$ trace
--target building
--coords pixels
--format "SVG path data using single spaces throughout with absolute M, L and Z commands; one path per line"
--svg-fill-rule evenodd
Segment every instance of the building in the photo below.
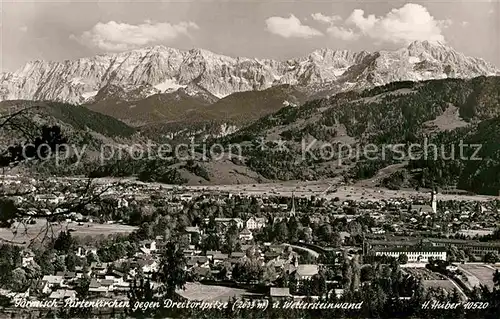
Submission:
M 437 191 L 433 190 L 431 193 L 431 205 L 433 213 L 436 214 L 437 212 Z
M 141 245 L 140 248 L 139 248 L 142 253 L 146 254 L 150 254 L 157 251 L 157 247 L 156 242 L 155 240 L 145 240 L 140 242 Z
M 129 207 L 129 202 L 124 198 L 119 198 L 117 204 L 117 208 L 125 208 Z
M 50 294 L 49 299 L 54 299 L 61 300 L 70 299 L 72 300 L 76 299 L 77 295 L 75 291 L 73 290 L 56 290 Z
M 242 240 L 247 241 L 251 241 L 253 239 L 253 235 L 251 231 L 245 228 L 239 234 L 239 239 Z
M 214 220 L 217 225 L 220 226 L 227 228 L 234 224 L 236 225 L 238 229 L 239 229 L 243 228 L 245 224 L 243 220 L 239 218 L 215 218 Z M 204 220 L 208 225 L 209 220 L 208 218 Z
M 290 293 L 289 288 L 283 288 L 271 287 L 270 290 L 269 295 L 271 299 L 275 300 L 279 300 L 288 299 L 292 298 L 292 295 Z
M 292 206 L 290 212 L 288 213 L 288 217 L 292 217 L 296 215 L 295 204 L 295 200 L 294 193 L 292 193 Z
M 428 215 L 433 213 L 433 207 L 428 205 L 411 205 L 411 207 L 410 212 L 416 214 L 421 215 L 423 214 Z
M 395 248 L 384 248 L 378 249 L 374 251 L 375 256 L 385 256 L 397 258 L 404 254 L 408 257 L 408 262 L 413 263 L 424 263 L 428 262 L 430 258 L 437 260 L 446 260 L 447 256 L 446 252 L 446 248 L 442 247 L 407 247 L 399 248 L 393 247 Z
M 26 249 L 21 252 L 22 262 L 22 267 L 26 267 L 32 263 L 34 262 L 34 257 L 35 257 L 34 253 L 30 250 Z
M 500 253 L 500 241 L 482 242 L 475 240 L 467 240 L 447 238 L 424 238 L 426 239 L 411 237 L 388 237 L 384 240 L 365 240 L 363 246 L 363 250 L 365 254 L 372 250 L 374 251 L 383 248 L 406 248 L 420 246 L 437 247 L 448 248 L 453 246 L 459 249 L 470 251 L 474 256 L 481 257 L 488 253 Z
M 248 219 L 246 223 L 246 227 L 248 230 L 252 230 L 264 228 L 266 225 L 266 219 L 261 217 L 260 218 L 256 217 L 252 217 Z
M 299 264 L 296 268 L 296 278 L 299 280 L 308 280 L 312 279 L 312 277 L 318 274 L 319 270 L 319 269 L 318 265 L 312 264 Z

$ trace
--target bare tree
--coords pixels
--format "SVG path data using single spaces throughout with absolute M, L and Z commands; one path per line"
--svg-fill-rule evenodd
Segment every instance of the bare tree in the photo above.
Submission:
M 54 220 L 58 216 L 64 216 L 72 212 L 80 212 L 89 204 L 100 204 L 102 195 L 108 191 L 113 185 L 102 187 L 96 184 L 91 177 L 84 181 L 57 189 L 45 179 L 40 179 L 33 185 L 17 187 L 8 186 L 6 182 L 6 171 L 33 159 L 21 158 L 6 158 L 11 145 L 0 145 L 0 153 L 3 157 L 2 168 L 2 177 L 0 189 L 0 227 L 12 229 L 13 237 L 9 239 L 2 238 L 1 241 L 14 244 L 26 244 L 31 245 L 38 240 L 42 242 L 53 239 L 61 229 L 59 222 L 59 230 L 48 220 Z M 36 140 L 41 128 L 31 120 L 39 106 L 35 104 L 27 107 L 21 107 L 13 111 L 9 109 L 9 113 L 0 115 L 0 131 L 9 136 L 16 136 L 18 140 L 24 140 L 24 146 L 31 141 Z M 28 235 L 29 221 L 40 218 L 46 220 L 45 224 L 36 235 L 27 242 L 18 240 L 21 234 Z M 71 192 L 72 196 L 55 205 L 42 201 L 34 200 L 38 194 L 52 195 Z M 29 210 L 18 207 L 15 203 L 15 198 L 24 198 L 24 204 Z M 40 161 L 44 160 L 35 158 L 34 161 Z

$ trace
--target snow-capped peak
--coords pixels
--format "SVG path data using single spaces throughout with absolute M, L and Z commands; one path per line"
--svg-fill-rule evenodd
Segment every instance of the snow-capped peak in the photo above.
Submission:
M 202 49 L 195 49 L 184 51 L 159 45 L 120 53 L 98 55 L 93 57 L 61 62 L 31 61 L 15 72 L 0 74 L 0 100 L 26 99 L 31 100 L 51 100 L 75 103 L 83 103 L 101 95 L 96 93 L 110 85 L 145 94 L 167 93 L 181 88 L 196 87 L 214 96 L 221 98 L 236 92 L 267 89 L 272 86 L 287 84 L 323 89 L 332 86 L 341 90 L 356 87 L 361 88 L 405 80 L 422 80 L 447 77 L 470 77 L 499 74 L 499 70 L 481 59 L 466 56 L 443 43 L 432 43 L 428 41 L 415 41 L 404 48 L 394 51 L 383 51 L 371 53 L 365 51 L 355 52 L 344 50 L 319 49 L 306 56 L 285 61 L 276 60 L 225 56 Z M 138 90 L 145 87 L 149 89 Z

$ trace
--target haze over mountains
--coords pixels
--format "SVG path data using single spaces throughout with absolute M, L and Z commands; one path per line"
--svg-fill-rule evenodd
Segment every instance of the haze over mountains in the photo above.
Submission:
M 59 62 L 35 61 L 28 63 L 16 72 L 0 74 L 0 100 L 49 100 L 77 104 L 93 102 L 97 99 L 105 99 L 108 93 L 120 91 L 120 99 L 127 101 L 141 100 L 156 94 L 169 93 L 182 89 L 185 94 L 202 98 L 210 104 L 217 100 L 238 92 L 259 91 L 285 84 L 306 88 L 309 95 L 313 96 L 323 91 L 331 94 L 352 89 L 363 89 L 398 81 L 416 81 L 447 78 L 470 78 L 482 75 L 500 75 L 499 69 L 481 59 L 467 56 L 444 44 L 424 41 L 412 43 L 407 47 L 394 51 L 363 52 L 336 51 L 329 49 L 316 50 L 307 56 L 284 61 L 238 57 L 234 58 L 199 49 L 185 51 L 159 46 L 113 54 L 102 55 L 70 61 Z

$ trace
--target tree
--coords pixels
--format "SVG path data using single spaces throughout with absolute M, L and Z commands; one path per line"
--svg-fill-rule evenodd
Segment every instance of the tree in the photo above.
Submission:
M 229 252 L 230 253 L 236 250 L 238 242 L 238 229 L 236 224 L 234 223 L 233 222 L 227 231 L 225 237 L 225 251 Z
M 149 315 L 156 309 L 148 307 L 144 309 L 140 307 L 136 309 L 133 308 L 136 303 L 139 302 L 145 303 L 148 302 L 152 302 L 156 299 L 155 296 L 155 291 L 152 286 L 150 281 L 143 278 L 138 280 L 134 279 L 132 283 L 128 294 L 130 307 L 129 311 L 133 313 L 145 315 Z
M 77 266 L 78 262 L 78 258 L 74 252 L 72 251 L 66 255 L 65 261 L 66 269 L 69 271 L 75 271 L 75 267 Z
M 284 222 L 286 221 L 280 221 L 280 222 L 274 225 L 274 237 L 277 242 L 282 243 L 287 241 L 288 239 L 288 228 L 286 223 Z
M 277 275 L 274 265 L 266 265 L 261 273 L 262 274 L 261 278 L 261 282 L 267 283 L 271 283 L 276 279 Z
M 4 198 L 0 198 L 0 216 L 3 216 L 0 220 L 0 227 L 5 228 L 10 228 L 14 222 L 15 218 L 19 212 L 19 211 L 14 202 L 10 199 Z
M 338 232 L 334 232 L 331 237 L 331 243 L 332 247 L 334 247 L 338 248 L 342 246 L 342 239 L 339 233 Z
M 362 266 L 360 273 L 360 278 L 361 282 L 371 282 L 374 278 L 374 273 L 373 266 L 369 264 Z
M 58 236 L 54 243 L 54 249 L 55 249 L 62 252 L 67 253 L 74 247 L 75 243 L 74 239 L 72 237 L 71 233 L 68 231 L 61 231 Z
M 302 226 L 301 225 L 297 218 L 294 216 L 292 217 L 291 217 L 288 223 L 289 239 L 290 242 L 294 242 L 298 241 L 299 237 L 299 231 Z
M 243 259 L 238 263 L 235 266 L 232 273 L 233 278 L 237 281 L 242 282 L 250 283 L 259 281 L 263 276 L 262 272 L 264 272 L 262 268 L 259 264 L 258 260 L 254 258 L 247 258 L 249 257 Z
M 329 243 L 333 241 L 333 230 L 330 224 L 324 224 L 322 225 L 321 225 L 318 231 L 318 239 L 326 243 Z
M 220 249 L 220 238 L 215 232 L 211 232 L 205 237 L 202 240 L 201 246 L 204 251 L 211 251 L 209 250 L 215 251 Z
M 53 262 L 54 266 L 54 271 L 57 272 L 62 271 L 66 271 L 66 267 L 65 263 L 64 258 L 63 256 L 56 256 L 56 257 Z
M 352 258 L 351 262 L 352 274 L 352 280 L 351 284 L 352 286 L 351 290 L 353 291 L 357 291 L 360 285 L 361 269 L 359 261 L 359 257 L 360 256 L 356 255 Z
M 171 241 L 166 244 L 164 253 L 162 254 L 160 264 L 159 271 L 152 277 L 161 284 L 160 289 L 160 293 L 163 293 L 164 297 L 169 298 L 173 298 L 175 294 L 175 289 L 183 289 L 187 279 L 187 275 L 185 271 L 186 261 L 182 251 L 177 243 Z
M 342 276 L 344 285 L 344 289 L 347 290 L 351 289 L 353 272 L 351 265 L 348 260 L 345 260 L 342 267 Z
M 500 261 L 500 257 L 499 257 L 498 253 L 492 252 L 488 252 L 484 257 L 484 262 L 487 263 L 495 263 Z
M 13 270 L 10 284 L 13 291 L 19 292 L 24 291 L 27 282 L 26 273 L 24 269 L 20 268 L 17 268 Z
M 90 278 L 89 278 L 86 276 L 83 277 L 78 279 L 75 288 L 75 290 L 77 294 L 80 299 L 85 299 L 87 296 L 89 291 L 90 283 Z
M 403 253 L 404 254 L 400 254 L 398 258 L 398 259 L 399 264 L 403 264 L 402 265 L 407 263 L 408 261 L 408 257 L 407 255 Z

